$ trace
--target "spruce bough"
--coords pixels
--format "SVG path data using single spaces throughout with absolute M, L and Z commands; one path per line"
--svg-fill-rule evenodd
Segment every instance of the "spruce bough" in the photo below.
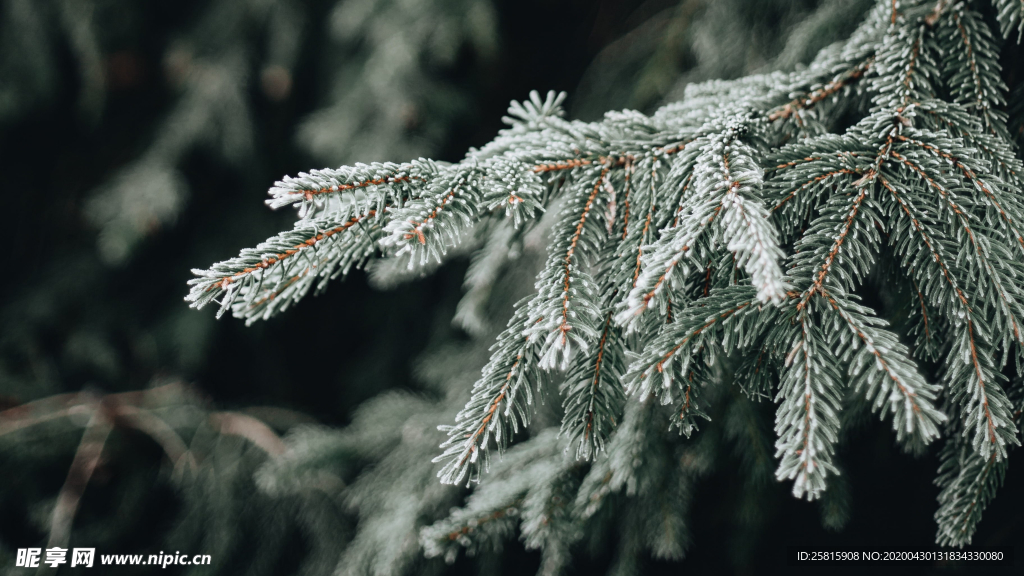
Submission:
M 866 402 L 891 424 L 898 442 L 913 451 L 942 438 L 937 543 L 967 545 L 1004 475 L 1010 449 L 1019 445 L 1024 341 L 1024 208 L 1020 196 L 1023 170 L 1013 138 L 1024 118 L 1007 113 L 1000 50 L 1015 50 L 1024 27 L 1021 2 L 995 1 L 996 32 L 980 12 L 988 5 L 964 1 L 914 2 L 880 1 L 850 38 L 822 50 L 806 69 L 690 85 L 683 99 L 648 115 L 626 110 L 591 123 L 563 119 L 561 94 L 511 104 L 506 130 L 453 165 L 425 159 L 317 170 L 275 183 L 268 206 L 299 208 L 295 227 L 206 270 L 195 270 L 188 301 L 197 309 L 213 302 L 248 322 L 266 319 L 373 258 L 396 258 L 413 270 L 433 265 L 462 243 L 479 243 L 474 268 L 500 257 L 547 211 L 555 215 L 547 257 L 533 295 L 518 303 L 464 409 L 450 427 L 437 462 L 443 483 L 478 482 L 493 449 L 504 451 L 519 428 L 529 425 L 536 396 L 546 379 L 561 379 L 563 443 L 543 433 L 511 461 L 535 470 L 533 485 L 513 479 L 488 480 L 465 508 L 423 534 L 428 553 L 451 555 L 449 543 L 473 547 L 470 525 L 521 515 L 524 539 L 560 559 L 609 490 L 625 487 L 633 495 L 660 488 L 667 481 L 648 446 L 653 428 L 673 426 L 688 437 L 708 418 L 706 399 L 722 386 L 736 386 L 751 397 L 775 399 L 777 479 L 791 482 L 794 496 L 817 500 L 838 471 L 833 459 L 846 400 Z M 908 317 L 892 327 L 859 297 L 869 276 L 890 277 Z M 555 493 L 576 507 L 556 513 L 543 509 Z

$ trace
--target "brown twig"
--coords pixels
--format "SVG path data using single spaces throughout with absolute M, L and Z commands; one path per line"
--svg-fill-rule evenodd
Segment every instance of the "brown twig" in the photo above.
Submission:
M 47 548 L 57 547 L 66 548 L 74 518 L 82 496 L 88 483 L 100 460 L 103 448 L 113 427 L 113 423 L 102 401 L 94 403 L 92 416 L 85 429 L 64 483 L 58 495 L 51 519 L 50 535 Z M 47 568 L 41 568 L 40 573 L 47 573 Z
M 251 416 L 236 412 L 217 412 L 209 416 L 210 425 L 221 434 L 237 436 L 248 440 L 271 456 L 278 456 L 284 453 L 286 446 L 277 434 L 263 422 Z

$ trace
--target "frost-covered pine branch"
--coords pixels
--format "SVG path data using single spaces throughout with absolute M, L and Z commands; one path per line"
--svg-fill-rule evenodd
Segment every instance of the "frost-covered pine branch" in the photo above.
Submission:
M 207 270 L 196 270 L 187 299 L 196 308 L 215 303 L 248 321 L 269 317 L 372 258 L 397 258 L 414 270 L 445 260 L 455 246 L 480 241 L 474 276 L 485 286 L 494 281 L 485 264 L 543 215 L 552 222 L 546 260 L 536 277 L 534 293 L 517 304 L 464 408 L 450 425 L 436 464 L 443 483 L 480 481 L 494 449 L 502 453 L 529 422 L 547 382 L 562 380 L 564 443 L 556 451 L 554 437 L 536 438 L 509 452 L 508 462 L 540 457 L 534 485 L 518 471 L 483 487 L 465 508 L 425 535 L 430 553 L 450 555 L 452 541 L 473 548 L 471 521 L 485 538 L 503 538 L 514 511 L 531 509 L 532 495 L 578 490 L 571 470 L 590 470 L 578 486 L 586 513 L 556 516 L 567 527 L 540 534 L 534 518 L 520 525 L 529 543 L 559 559 L 586 516 L 597 513 L 604 493 L 624 487 L 641 497 L 670 493 L 684 509 L 686 486 L 666 487 L 670 477 L 656 471 L 673 449 L 649 447 L 644 439 L 675 426 L 689 438 L 732 384 L 752 396 L 775 398 L 777 479 L 793 482 L 794 495 L 817 500 L 840 471 L 834 460 L 847 401 L 862 402 L 891 422 L 898 443 L 916 449 L 944 437 L 938 541 L 946 546 L 969 544 L 982 509 L 998 485 L 1011 448 L 1019 444 L 1019 379 L 1007 380 L 1005 365 L 1023 346 L 1024 207 L 1020 199 L 1022 163 L 1006 122 L 1019 123 L 1020 109 L 1005 110 L 1008 77 L 999 62 L 999 41 L 1019 28 L 1020 6 L 997 2 L 1001 32 L 989 30 L 983 6 L 969 1 L 879 1 L 848 40 L 824 48 L 806 68 L 690 85 L 682 99 L 649 115 L 627 110 L 588 123 L 564 118 L 561 95 L 551 93 L 511 105 L 506 127 L 492 142 L 452 164 L 423 160 L 344 167 L 287 178 L 271 188 L 271 207 L 296 205 L 300 217 L 294 228 Z M 863 300 L 865 280 L 884 267 L 899 285 L 914 328 L 903 333 Z M 685 537 L 664 545 L 664 556 L 674 557 Z M 478 303 L 477 280 L 470 279 L 470 296 Z

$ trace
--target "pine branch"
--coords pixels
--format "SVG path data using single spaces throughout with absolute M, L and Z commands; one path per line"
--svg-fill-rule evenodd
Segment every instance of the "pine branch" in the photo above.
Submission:
M 455 511 L 447 518 L 421 530 L 421 540 L 428 558 L 443 555 L 448 562 L 454 561 L 460 547 L 472 552 L 485 547 L 496 547 L 521 521 L 523 534 L 529 548 L 543 548 L 547 554 L 550 548 L 559 548 L 564 559 L 564 550 L 578 538 L 568 520 L 569 500 L 561 495 L 575 490 L 573 475 L 574 459 L 563 457 L 564 447 L 554 430 L 549 430 L 509 451 L 494 471 L 500 480 L 486 483 L 471 496 L 465 507 Z M 558 563 L 558 558 L 548 558 L 548 562 Z
M 384 219 L 383 212 L 372 209 L 350 216 L 348 212 L 330 212 L 297 222 L 294 229 L 271 238 L 252 249 L 244 249 L 238 257 L 216 264 L 208 270 L 192 270 L 197 277 L 188 282 L 192 288 L 186 299 L 193 308 L 201 308 L 219 298 L 218 318 L 230 308 L 234 316 L 246 319 L 247 323 L 273 316 L 301 299 L 314 287 L 322 291 L 331 279 L 348 273 L 351 268 L 361 266 L 375 251 L 375 240 L 381 236 L 380 224 Z
M 766 335 L 759 338 L 751 338 L 750 353 L 744 355 L 734 373 L 734 381 L 740 388 L 746 396 L 753 400 L 768 399 L 773 398 L 772 391 L 779 379 L 775 367 L 778 363 L 778 352 L 770 347 Z
M 993 327 L 1000 333 L 1010 335 L 1020 343 L 1022 337 L 1020 300 L 1023 296 L 1011 279 L 1024 269 L 1017 265 L 1014 256 L 999 242 L 993 242 L 982 220 L 971 213 L 971 207 L 954 198 L 955 193 L 935 166 L 924 168 L 927 157 L 907 158 L 894 150 L 892 157 L 924 180 L 930 188 L 936 191 L 943 200 L 936 215 L 938 221 L 953 221 L 957 224 L 950 234 L 955 237 L 965 237 L 969 242 L 961 244 L 962 248 L 973 248 L 973 254 L 969 256 L 957 254 L 957 262 L 968 262 L 967 276 L 975 280 L 974 288 L 975 298 L 998 302 L 998 313 Z M 992 206 L 1001 213 L 1000 221 L 1007 233 L 1017 233 L 1011 227 L 1013 222 L 990 193 L 978 199 L 980 204 Z M 972 181 L 963 182 L 963 187 L 970 191 Z M 946 210 L 953 213 L 947 218 Z M 911 149 L 908 154 L 914 154 L 915 150 Z M 974 174 L 972 170 L 967 169 L 967 173 Z M 939 148 L 929 146 L 934 150 Z
M 682 283 L 691 270 L 687 262 L 691 253 L 691 246 L 695 246 L 721 211 L 721 202 L 716 203 L 712 200 L 701 201 L 691 193 L 679 210 L 679 217 L 670 228 L 662 230 L 660 238 L 652 245 L 646 244 L 652 232 L 652 219 L 658 210 L 658 204 L 652 199 L 657 195 L 653 189 L 643 228 L 637 227 L 638 234 L 627 238 L 625 243 L 631 247 L 628 259 L 621 267 L 629 266 L 632 273 L 631 283 L 625 287 L 625 306 L 616 316 L 615 321 L 629 332 L 636 330 L 641 316 L 655 301 L 659 316 L 665 316 L 670 285 Z M 652 176 L 650 180 L 652 188 L 657 180 Z M 683 191 L 690 190 L 688 181 Z
M 539 368 L 547 370 L 557 367 L 565 370 L 576 351 L 573 346 L 585 352 L 596 339 L 599 311 L 593 304 L 597 291 L 594 280 L 584 271 L 597 254 L 607 227 L 600 223 L 599 195 L 603 188 L 609 169 L 606 165 L 595 175 L 588 175 L 594 180 L 585 196 L 583 186 L 566 204 L 561 221 L 555 228 L 555 240 L 552 245 L 549 258 L 537 281 L 538 294 L 530 303 L 532 321 L 526 328 L 529 338 L 538 341 L 541 345 Z
M 940 545 L 962 547 L 970 544 L 984 510 L 988 506 L 1003 483 L 1009 459 L 998 459 L 994 453 L 986 458 L 982 456 L 955 433 L 940 453 L 940 464 L 935 484 L 942 489 L 938 497 L 939 508 L 935 515 L 938 530 L 936 540 Z M 1017 381 L 1014 421 L 1019 427 L 1021 416 L 1021 407 L 1024 402 L 1024 392 Z
M 1017 42 L 1019 44 L 1024 36 L 1024 3 L 1020 0 L 994 0 L 993 4 L 998 11 L 998 19 L 1001 31 L 1004 38 L 1009 38 L 1016 27 L 1017 33 Z
M 864 184 L 865 175 L 855 183 L 852 191 L 842 195 L 837 194 L 828 199 L 828 203 L 819 210 L 819 215 L 797 242 L 793 268 L 789 274 L 797 281 L 797 287 L 807 286 L 801 292 L 797 308 L 806 307 L 813 297 L 822 295 L 834 286 L 841 290 L 850 290 L 865 273 L 872 261 L 871 253 L 878 240 L 875 224 L 879 219 L 875 207 L 869 197 L 869 187 Z M 852 267 L 843 266 L 838 259 L 841 254 Z
M 348 204 L 360 203 L 369 207 L 376 203 L 379 210 L 389 199 L 400 205 L 404 199 L 413 196 L 415 189 L 439 175 L 444 168 L 429 160 L 420 160 L 405 164 L 383 163 L 363 164 L 335 169 L 314 170 L 308 173 L 301 173 L 296 177 L 287 176 L 274 184 L 269 191 L 270 198 L 265 203 L 273 209 L 297 205 L 300 217 L 305 218 L 324 210 L 339 211 L 346 209 Z M 345 194 L 350 191 L 360 191 L 363 195 Z M 331 202 L 344 202 L 340 207 Z
M 1024 208 L 1014 193 L 1003 190 L 1004 186 L 996 180 L 985 175 L 986 171 L 970 160 L 964 152 L 955 148 L 951 151 L 944 150 L 920 139 L 899 135 L 897 139 L 909 145 L 918 147 L 951 164 L 962 176 L 968 190 L 981 191 L 987 201 L 979 201 L 981 205 L 986 205 L 997 213 L 1000 225 L 1013 243 L 1020 248 L 1024 255 L 1024 234 L 1020 230 L 1018 222 L 1024 221 Z M 975 136 L 976 149 L 983 151 L 993 165 L 991 172 L 996 173 L 1002 172 L 1009 177 L 1011 183 L 1020 183 L 1021 163 L 1005 145 L 988 147 Z M 960 138 L 972 133 L 978 133 L 973 129 L 958 129 L 956 133 Z M 946 116 L 956 118 L 955 112 L 951 111 Z
M 598 343 L 590 354 L 579 357 L 567 374 L 561 390 L 564 397 L 563 406 L 565 414 L 563 418 L 561 432 L 569 438 L 569 447 L 575 446 L 576 459 L 592 459 L 604 450 L 608 437 L 619 421 L 625 399 L 620 379 L 625 370 L 625 343 L 620 329 L 612 324 L 612 313 L 608 312 Z
M 851 67 L 844 67 L 825 84 L 815 88 L 770 111 L 767 115 L 767 120 L 773 123 L 792 119 L 800 129 L 806 130 L 812 122 L 825 125 L 831 119 L 821 113 L 815 114 L 817 107 L 820 111 L 820 105 L 830 100 L 836 101 L 838 95 L 842 92 L 848 91 L 860 81 L 870 70 L 874 62 L 874 56 L 870 55 Z
M 944 342 L 940 341 L 939 336 L 949 330 L 944 320 L 931 306 L 920 285 L 915 278 L 916 274 L 911 268 L 909 276 L 911 295 L 914 300 L 912 304 L 908 305 L 908 314 L 911 324 L 908 333 L 915 336 L 913 349 L 916 356 L 933 362 L 939 359 Z
M 744 268 L 758 288 L 757 300 L 778 303 L 783 297 L 786 287 L 778 262 L 782 257 L 777 235 L 760 200 L 761 170 L 753 160 L 754 149 L 738 139 L 746 128 L 741 124 L 730 124 L 699 145 L 699 154 L 694 160 L 691 169 L 687 157 L 679 158 L 680 174 L 692 169 L 693 188 L 680 207 L 680 217 L 671 228 L 663 231 L 653 250 L 644 255 L 642 249 L 637 251 L 642 266 L 639 274 L 634 273 L 634 283 L 615 321 L 632 331 L 636 329 L 639 316 L 650 307 L 652 300 L 659 302 L 659 310 L 664 315 L 666 308 L 665 290 L 689 274 L 691 267 L 684 261 L 696 253 L 698 258 L 706 258 L 707 251 L 693 249 L 701 240 L 709 243 L 708 250 L 713 249 L 715 241 L 704 237 L 708 234 L 721 234 L 726 247 L 735 256 L 737 265 Z M 689 191 L 689 176 L 683 189 Z
M 934 36 L 929 33 L 930 26 L 921 18 L 899 16 L 894 20 L 892 28 L 882 41 L 876 57 L 876 76 L 873 83 L 878 94 L 874 99 L 874 103 L 879 106 L 892 109 L 906 107 L 914 102 L 932 97 L 934 93 L 931 79 L 940 77 L 934 55 L 940 53 Z
M 698 464 L 681 471 L 668 463 L 680 458 L 670 426 L 690 437 L 733 381 L 750 397 L 772 395 L 776 404 L 776 479 L 792 481 L 795 496 L 818 499 L 838 469 L 833 459 L 846 398 L 891 418 L 898 441 L 917 448 L 939 437 L 946 421 L 939 542 L 956 545 L 968 541 L 1012 446 L 1019 442 L 1015 411 L 1002 386 L 1002 368 L 1024 332 L 1024 204 L 1017 195 L 1024 173 L 1007 125 L 1021 126 L 1016 107 L 1006 114 L 1004 58 L 985 18 L 963 1 L 878 1 L 849 39 L 824 49 L 805 68 L 687 86 L 684 99 L 647 116 L 633 111 L 614 112 L 592 123 L 563 119 L 559 94 L 512 104 L 499 136 L 458 163 L 377 164 L 317 172 L 282 181 L 272 191 L 272 207 L 298 204 L 301 218 L 295 229 L 197 275 L 189 299 L 196 308 L 216 300 L 242 318 L 268 317 L 333 277 L 378 255 L 426 272 L 471 234 L 477 247 L 457 321 L 477 333 L 510 251 L 517 251 L 534 216 L 551 209 L 551 242 L 533 294 L 518 303 L 489 360 L 436 458 L 442 483 L 477 482 L 494 446 L 502 454 L 519 428 L 529 426 L 534 395 L 552 371 L 565 371 L 562 429 L 578 459 L 591 459 L 590 470 L 577 486 L 575 459 L 540 453 L 524 467 L 537 473 L 535 485 L 507 466 L 475 494 L 487 494 L 423 537 L 431 553 L 452 557 L 454 548 L 495 544 L 519 525 L 529 545 L 542 548 L 545 570 L 565 567 L 581 527 L 611 500 L 644 507 L 645 515 L 626 515 L 632 532 L 621 540 L 619 567 L 633 567 L 644 550 L 675 559 L 685 550 L 688 532 L 683 519 Z M 859 301 L 868 277 L 898 288 L 883 297 L 894 327 Z M 937 383 L 925 379 L 901 339 L 912 338 L 919 357 L 944 359 Z M 999 2 L 1002 33 L 1020 23 L 1014 3 Z M 572 514 L 554 503 L 577 493 Z M 524 455 L 538 445 L 538 436 L 523 444 Z M 717 422 L 693 441 L 718 433 Z M 934 405 L 945 395 L 948 417 Z
M 961 547 L 970 544 L 974 532 L 984 510 L 994 497 L 997 489 L 1002 485 L 1007 465 L 1007 459 L 997 460 L 995 453 L 987 458 L 983 457 L 966 443 L 950 441 L 940 454 L 939 474 L 935 484 L 942 488 L 938 498 L 940 506 L 934 517 L 939 528 L 936 540 L 940 545 Z
M 943 82 L 952 88 L 954 100 L 982 120 L 985 130 L 1003 139 L 1008 138 L 1006 123 L 1007 114 L 999 109 L 1005 105 L 1005 93 L 1007 89 L 999 74 L 998 53 L 994 40 L 988 27 L 977 12 L 970 10 L 964 2 L 958 2 L 944 13 L 938 34 L 945 36 L 943 44 L 945 55 L 943 63 Z
M 847 136 L 824 135 L 809 142 L 798 142 L 784 146 L 770 158 L 776 164 L 766 185 L 773 200 L 772 211 L 785 239 L 790 239 L 805 223 L 807 216 L 820 208 L 820 203 L 837 191 L 847 187 L 870 169 L 873 152 L 862 145 L 857 139 Z
M 727 248 L 736 258 L 736 265 L 744 269 L 750 276 L 760 302 L 778 304 L 784 299 L 787 288 L 778 262 L 784 257 L 778 243 L 777 232 L 768 222 L 768 214 L 760 200 L 761 170 L 753 158 L 754 150 L 734 138 L 739 128 L 731 128 L 719 139 L 714 139 L 703 148 L 695 169 L 695 194 L 712 194 L 711 189 L 727 190 L 720 201 L 723 209 L 719 221 Z
M 479 214 L 479 204 L 482 195 L 479 184 L 482 171 L 473 163 L 446 172 L 443 177 L 433 180 L 418 199 L 411 201 L 395 211 L 385 230 L 386 235 L 381 241 L 381 245 L 394 252 L 395 257 L 409 254 L 411 268 L 414 264 L 422 266 L 431 258 L 441 263 L 447 246 L 459 244 L 462 236 Z
M 544 188 L 536 170 L 514 160 L 497 158 L 481 163 L 471 159 L 446 171 L 443 177 L 434 179 L 419 193 L 419 197 L 396 210 L 385 230 L 386 235 L 380 242 L 382 246 L 394 252 L 395 257 L 409 254 L 411 265 L 423 266 L 428 260 L 443 261 L 447 247 L 457 245 L 466 233 L 481 216 L 497 208 L 503 208 L 506 216 L 518 227 L 536 214 L 543 204 Z
M 759 329 L 771 324 L 771 320 L 759 317 L 756 303 L 756 290 L 749 285 L 716 290 L 699 304 L 682 309 L 674 322 L 666 325 L 653 341 L 645 347 L 638 359 L 632 363 L 624 378 L 628 383 L 627 394 L 638 394 L 641 400 L 653 395 L 662 399 L 663 403 L 673 402 L 673 398 L 685 398 L 694 391 L 687 384 L 695 353 L 703 348 L 720 348 L 724 354 L 744 347 L 750 339 L 756 338 Z M 761 313 L 770 318 L 772 313 L 767 309 Z
M 646 481 L 646 475 L 655 465 L 663 434 L 668 424 L 663 414 L 657 410 L 657 404 L 649 400 L 627 404 L 622 423 L 611 438 L 607 452 L 607 457 L 596 460 L 584 479 L 575 502 L 576 515 L 584 519 L 590 518 L 600 510 L 609 496 L 623 489 L 627 496 L 637 495 Z
M 962 417 L 976 424 L 974 440 L 975 448 L 984 456 L 994 453 L 1001 456 L 1005 454 L 1004 444 L 1016 432 L 1008 416 L 1005 397 L 997 382 L 998 374 L 985 342 L 989 331 L 986 320 L 975 313 L 962 286 L 964 281 L 948 267 L 949 258 L 944 256 L 945 248 L 925 231 L 926 218 L 918 215 L 918 210 L 883 176 L 879 181 L 899 203 L 901 209 L 927 246 L 930 255 L 918 254 L 916 264 L 908 266 L 909 254 L 904 252 L 904 266 L 918 273 L 917 281 L 925 287 L 925 294 L 931 293 L 936 306 L 948 317 L 956 319 L 963 318 L 965 322 L 958 322 L 954 347 L 947 359 L 944 379 L 953 392 L 953 397 L 962 403 Z M 940 274 L 925 275 L 921 271 L 936 266 Z M 901 230 L 895 229 L 892 234 L 895 238 Z M 956 246 L 947 238 L 946 243 Z M 952 291 L 947 293 L 946 284 Z
M 838 438 L 840 405 L 843 382 L 827 342 L 819 327 L 810 318 L 810 311 L 805 308 L 797 311 L 793 321 L 799 328 L 791 337 L 782 336 L 781 332 L 776 338 L 789 349 L 779 391 L 775 401 L 779 403 L 776 420 L 776 458 L 782 457 L 775 476 L 780 480 L 795 480 L 792 493 L 799 498 L 805 496 L 810 500 L 818 498 L 824 490 L 828 474 L 838 474 L 832 460 Z
M 849 363 L 850 383 L 856 393 L 863 388 L 867 400 L 872 403 L 872 411 L 882 408 L 882 414 L 893 413 L 893 427 L 897 434 L 897 440 L 903 442 L 908 435 L 926 444 L 939 437 L 939 426 L 947 417 L 933 406 L 941 388 L 924 380 L 909 357 L 909 351 L 897 339 L 895 335 L 883 328 L 885 322 L 871 316 L 870 309 L 857 305 L 839 294 L 829 293 L 824 296 L 830 306 L 850 331 L 837 336 L 834 349 L 845 351 L 838 356 L 842 362 Z
M 500 451 L 505 448 L 512 433 L 518 430 L 520 423 L 525 427 L 530 422 L 532 397 L 535 377 L 531 368 L 537 361 L 537 345 L 521 333 L 529 317 L 526 301 L 521 301 L 506 330 L 499 337 L 490 361 L 484 368 L 482 377 L 476 383 L 470 400 L 456 418 L 455 425 L 442 427 L 449 437 L 441 446 L 443 452 L 432 461 L 446 463 L 437 474 L 443 483 L 454 484 L 479 481 L 479 470 L 488 468 L 488 453 L 485 449 L 492 434 Z

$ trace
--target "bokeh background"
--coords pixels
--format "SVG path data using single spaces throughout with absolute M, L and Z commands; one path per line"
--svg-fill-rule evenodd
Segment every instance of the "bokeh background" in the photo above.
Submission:
M 12 566 L 16 548 L 45 545 L 52 537 L 54 512 L 88 422 L 68 406 L 92 406 L 105 397 L 137 402 L 128 392 L 149 390 L 145 404 L 208 458 L 193 478 L 185 483 L 154 423 L 121 415 L 82 493 L 68 541 L 109 553 L 153 553 L 163 550 L 216 554 L 215 574 L 330 573 L 369 507 L 355 513 L 335 496 L 343 490 L 327 483 L 318 497 L 274 497 L 259 489 L 253 472 L 278 449 L 273 440 L 299 424 L 317 423 L 341 431 L 360 425 L 357 409 L 391 389 L 430 397 L 429 381 L 477 373 L 486 356 L 445 356 L 474 337 L 451 324 L 469 259 L 459 256 L 429 276 L 394 285 L 383 275 L 357 271 L 279 317 L 252 326 L 189 309 L 183 300 L 191 270 L 227 258 L 292 224 L 294 213 L 269 211 L 263 204 L 267 188 L 281 176 L 319 167 L 427 156 L 450 162 L 494 137 L 509 101 L 547 90 L 568 91 L 568 115 L 589 121 L 626 106 L 648 112 L 680 95 L 689 82 L 799 66 L 825 45 L 848 34 L 870 2 L 857 0 L 155 0 L 0 0 L 0 245 L 4 247 L 0 296 L 0 411 L 0 492 L 0 574 L 28 573 Z M 753 509 L 738 504 L 747 488 L 739 464 L 722 463 L 700 485 L 691 515 L 693 542 L 682 565 L 698 572 L 761 573 L 780 563 L 786 545 L 820 543 L 930 545 L 934 540 L 935 454 L 915 458 L 899 453 L 886 426 L 868 423 L 851 432 L 840 448 L 846 497 L 819 505 L 794 501 L 783 484 L 762 487 Z M 1000 546 L 1021 541 L 1021 491 L 1004 489 L 981 524 L 976 543 Z M 538 556 L 511 538 L 500 563 L 485 556 L 422 565 L 431 570 L 517 574 L 536 571 Z M 573 569 L 578 574 L 601 572 L 610 559 L 598 550 Z M 651 572 L 678 573 L 680 564 L 651 561 Z M 1011 467 L 1006 486 L 1020 486 L 1021 472 Z M 274 437 L 262 446 L 253 439 L 268 430 Z

